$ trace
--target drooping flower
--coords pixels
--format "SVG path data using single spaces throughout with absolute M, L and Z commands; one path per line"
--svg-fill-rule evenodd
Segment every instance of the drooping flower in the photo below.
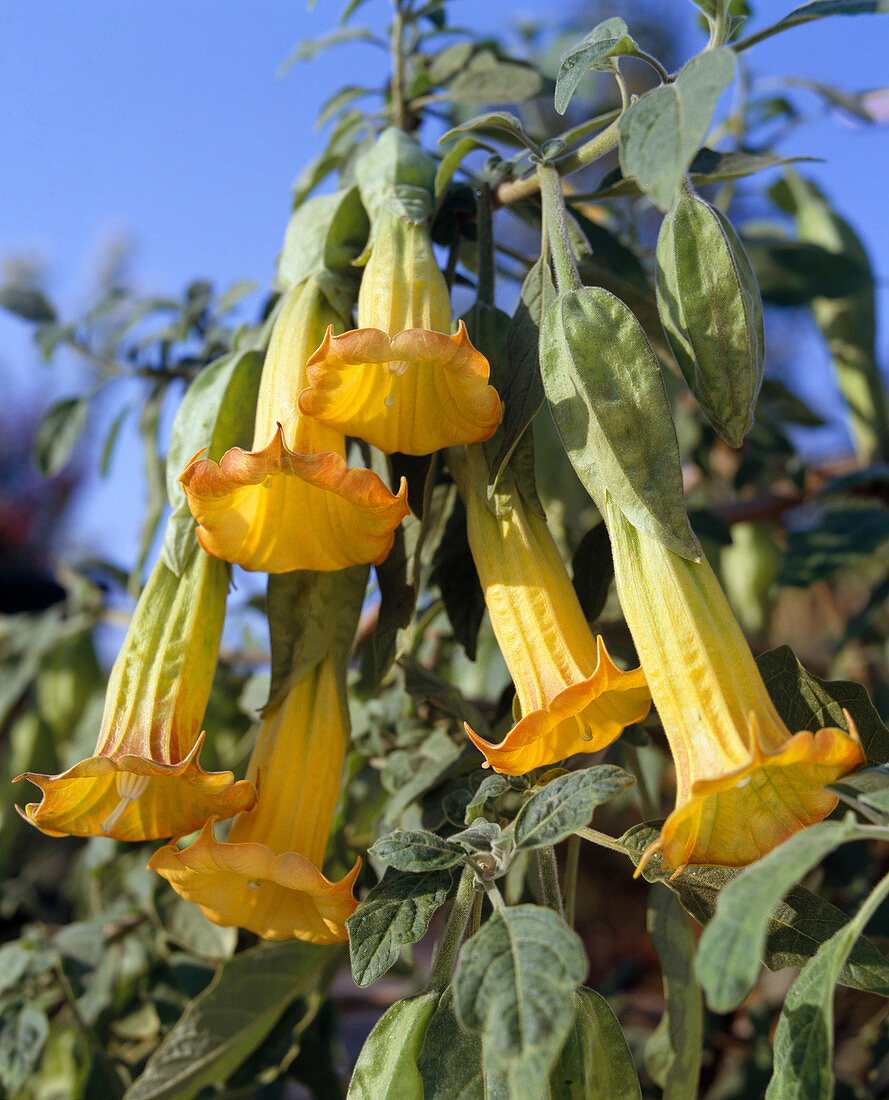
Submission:
M 26 805 L 23 816 L 47 835 L 106 836 L 129 841 L 164 838 L 198 829 L 211 815 L 226 818 L 253 805 L 256 795 L 252 782 L 235 782 L 231 772 L 205 772 L 197 761 L 203 738 L 200 727 L 213 679 L 224 616 L 228 576 L 228 567 L 196 549 L 180 579 L 159 561 L 141 595 L 109 681 L 102 724 L 94 755 L 56 776 L 25 773 L 22 777 L 41 787 L 42 801 Z
M 344 922 L 357 906 L 352 891 L 361 861 L 339 882 L 329 882 L 320 871 L 339 789 L 349 730 L 340 683 L 329 653 L 311 672 L 293 686 L 283 700 L 266 711 L 248 771 L 260 793 L 255 808 L 238 815 L 225 842 L 216 841 L 213 820 L 207 822 L 196 841 L 181 851 L 174 842 L 159 849 L 148 863 L 183 897 L 198 904 L 209 920 L 223 926 L 240 926 L 272 941 L 293 938 L 321 944 L 346 941 Z
M 305 361 L 328 327 L 344 327 L 317 280 L 310 277 L 286 294 L 275 324 L 264 365 L 257 406 L 253 451 L 231 448 L 218 464 L 206 458 L 189 463 L 181 478 L 202 547 L 209 553 L 247 569 L 278 573 L 301 569 L 329 571 L 360 563 L 380 563 L 391 549 L 395 530 L 408 511 L 406 482 L 394 496 L 380 478 L 370 470 L 347 467 L 344 436 L 295 410 L 296 397 L 306 382 Z
M 612 544 L 618 594 L 674 758 L 677 782 L 676 805 L 639 867 L 656 851 L 675 872 L 689 864 L 748 865 L 799 830 L 824 818 L 838 801 L 824 786 L 864 763 L 864 756 L 854 725 L 849 734 L 835 727 L 791 734 L 775 710 L 744 637 L 708 562 L 683 559 L 631 524 L 608 495 L 605 515 Z
M 471 345 L 463 323 L 452 336 L 448 290 L 435 258 L 427 222 L 431 208 L 434 165 L 412 138 L 398 130 L 387 130 L 363 161 L 358 173 L 361 195 L 371 217 L 371 246 L 358 297 L 358 329 L 337 336 L 331 328 L 307 365 L 308 387 L 300 394 L 299 407 L 304 413 L 337 430 L 361 438 L 389 453 L 426 454 L 447 446 L 484 440 L 494 432 L 503 415 L 499 395 L 489 384 L 489 362 Z
M 455 460 L 450 461 L 466 505 L 468 538 L 492 625 L 516 689 L 521 718 L 500 744 L 491 745 L 466 726 L 466 732 L 495 771 L 518 775 L 578 753 L 594 753 L 616 740 L 627 725 L 645 718 L 651 701 L 641 669 L 623 672 L 612 663 L 602 639 L 593 637 L 546 521 L 535 514 L 515 487 L 498 493 L 491 505 L 486 498 L 486 470 L 480 448 L 466 448 L 467 463 L 462 473 Z

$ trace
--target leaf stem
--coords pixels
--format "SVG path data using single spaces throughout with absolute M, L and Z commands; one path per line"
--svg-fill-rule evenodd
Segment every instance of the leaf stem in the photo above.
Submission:
M 561 293 L 580 288 L 581 283 L 573 250 L 568 235 L 565 214 L 565 206 L 560 177 L 554 166 L 539 164 L 537 170 L 543 207 L 543 220 L 546 227 L 550 251 L 553 260 L 558 288 Z
M 582 168 L 603 156 L 619 144 L 619 117 L 612 123 L 578 149 L 552 162 L 559 175 L 567 175 Z M 495 192 L 495 200 L 498 205 L 508 205 L 529 197 L 539 190 L 541 185 L 539 173 L 532 174 L 517 180 L 506 181 L 498 186 Z
M 584 827 L 574 831 L 575 835 L 596 844 L 625 855 L 629 854 L 627 847 L 618 841 L 608 835 L 588 827 Z
M 536 850 L 535 855 L 543 898 L 546 905 L 560 915 L 564 916 L 562 897 L 559 885 L 557 866 L 554 847 L 548 846 Z
M 471 867 L 466 866 L 463 870 L 453 902 L 442 934 L 426 988 L 426 992 L 444 992 L 449 983 L 456 959 L 470 915 L 474 908 L 476 894 L 475 887 L 476 875 Z
M 567 845 L 563 894 L 565 902 L 565 916 L 568 926 L 573 928 L 575 924 L 576 902 L 576 890 L 578 873 L 580 846 L 580 837 L 575 834 L 569 837 Z

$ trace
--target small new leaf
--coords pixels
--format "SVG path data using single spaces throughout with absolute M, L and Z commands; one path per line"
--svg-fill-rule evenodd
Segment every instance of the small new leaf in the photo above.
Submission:
M 554 845 L 588 824 L 595 807 L 609 800 L 633 784 L 635 778 L 621 768 L 611 765 L 600 765 L 558 777 L 532 796 L 517 815 L 514 826 L 514 840 L 517 849 L 528 849 Z
M 555 110 L 563 116 L 582 77 L 591 69 L 610 69 L 608 59 L 621 55 L 638 55 L 639 48 L 627 31 L 627 26 L 623 19 L 616 17 L 604 21 L 597 26 L 580 42 L 571 47 L 562 57 L 555 87 Z

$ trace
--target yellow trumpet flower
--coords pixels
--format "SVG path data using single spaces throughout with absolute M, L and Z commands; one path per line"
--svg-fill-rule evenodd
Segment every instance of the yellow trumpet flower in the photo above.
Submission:
M 466 506 L 468 536 L 493 628 L 516 688 L 521 719 L 498 745 L 489 744 L 466 726 L 467 734 L 496 771 L 518 775 L 578 753 L 594 753 L 616 740 L 627 725 L 645 718 L 651 701 L 641 668 L 624 673 L 612 663 L 601 637 L 594 639 L 547 524 L 532 512 L 516 489 L 498 494 L 490 506 L 486 498 L 484 461 L 479 448 L 467 448 L 467 470 L 461 471 L 455 455 L 451 463 Z
M 276 321 L 264 364 L 257 406 L 253 451 L 231 448 L 218 463 L 202 458 L 189 464 L 180 479 L 196 522 L 199 542 L 208 553 L 248 569 L 274 573 L 303 569 L 330 571 L 361 563 L 379 563 L 389 554 L 395 530 L 408 511 L 406 481 L 395 496 L 372 471 L 347 467 L 344 435 L 296 412 L 296 397 L 306 383 L 305 362 L 326 331 L 343 325 L 315 278 L 308 278 L 286 294 Z
M 853 724 L 849 735 L 836 727 L 790 734 L 772 703 L 747 644 L 716 577 L 705 559 L 696 563 L 681 557 L 629 523 L 609 495 L 606 500 L 606 518 L 611 538 L 618 593 L 675 762 L 677 785 L 676 805 L 657 840 L 644 854 L 639 870 L 655 851 L 677 872 L 689 864 L 743 866 L 755 861 L 800 829 L 824 819 L 838 801 L 824 786 L 864 763 L 864 754 Z
M 234 782 L 231 772 L 207 773 L 197 763 L 204 734 L 199 732 L 214 673 L 224 615 L 228 577 L 227 567 L 196 549 L 181 579 L 158 562 L 139 600 L 109 681 L 101 730 L 94 755 L 55 777 L 27 772 L 23 776 L 42 790 L 41 802 L 28 804 L 22 816 L 48 835 L 105 836 L 128 841 L 164 838 L 195 830 L 211 816 L 228 817 L 253 805 L 256 795 L 252 782 Z
M 197 903 L 210 921 L 223 926 L 241 926 L 271 941 L 294 938 L 320 944 L 346 941 L 345 921 L 357 906 L 352 891 L 361 861 L 339 882 L 329 882 L 320 871 L 340 785 L 342 767 L 348 739 L 348 725 L 342 693 L 330 654 L 292 688 L 282 702 L 267 709 L 248 771 L 260 791 L 256 808 L 238 815 L 225 842 L 215 840 L 213 821 L 207 822 L 196 841 L 181 851 L 173 842 L 159 849 L 149 863 L 182 897 Z
M 299 395 L 299 410 L 334 429 L 359 437 L 388 453 L 429 454 L 443 447 L 486 440 L 494 433 L 503 415 L 498 392 L 488 384 L 490 372 L 487 360 L 472 346 L 463 323 L 452 336 L 448 289 L 436 261 L 426 219 L 431 207 L 435 165 L 407 134 L 391 130 L 385 132 L 359 168 L 359 186 L 372 223 L 370 255 L 362 277 L 358 300 L 358 329 L 336 336 L 331 328 L 307 364 L 308 387 Z

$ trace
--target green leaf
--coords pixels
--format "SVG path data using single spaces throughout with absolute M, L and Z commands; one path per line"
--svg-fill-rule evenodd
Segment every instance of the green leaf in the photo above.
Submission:
M 784 307 L 804 305 L 819 297 L 840 298 L 870 285 L 872 278 L 869 270 L 850 258 L 834 252 L 814 242 L 757 238 L 746 243 L 746 249 L 757 276 L 763 298 L 772 304 Z
M 362 205 L 357 186 L 307 200 L 295 210 L 288 223 L 283 247 L 277 261 L 276 286 L 282 290 L 292 289 L 312 276 L 326 276 L 322 285 L 332 307 L 340 312 L 345 323 L 349 319 L 361 273 L 353 264 L 365 248 L 369 231 L 368 217 Z
M 476 659 L 478 634 L 485 611 L 484 594 L 479 581 L 467 536 L 465 507 L 458 495 L 446 524 L 444 534 L 435 552 L 430 583 L 439 587 L 447 616 L 456 639 L 464 648 L 470 660 Z
M 536 70 L 527 65 L 500 61 L 492 51 L 482 50 L 473 56 L 472 60 L 463 68 L 445 90 L 446 98 L 455 103 L 520 103 L 535 96 L 542 88 L 542 79 Z
M 544 401 L 544 393 L 538 361 L 540 330 L 545 315 L 557 296 L 548 258 L 542 254 L 530 268 L 522 286 L 519 302 L 507 328 L 505 362 L 509 369 L 496 383 L 504 404 L 504 419 L 491 441 L 485 445 L 489 456 L 496 446 L 496 452 L 490 462 L 489 493 L 496 491 L 498 482 L 518 443 Z
M 26 320 L 39 323 L 50 323 L 56 320 L 56 311 L 43 293 L 36 289 L 13 285 L 0 288 L 0 307 Z
M 360 1052 L 350 1083 L 347 1100 L 412 1100 L 424 1096 L 423 1085 L 417 1063 L 430 1023 L 439 1001 L 439 993 L 432 992 L 413 998 L 396 1002 L 386 1012 L 372 1030 Z
M 475 723 L 480 721 L 481 727 L 486 733 L 489 727 L 482 713 L 465 700 L 457 687 L 450 682 L 409 656 L 405 655 L 399 659 L 399 665 L 405 673 L 405 689 L 409 694 L 418 699 L 426 700 L 445 713 L 451 715 L 460 722 L 466 722 L 475 730 Z
M 550 410 L 572 465 L 591 497 L 603 506 L 606 490 L 633 524 L 682 556 L 697 560 L 701 552 L 687 519 L 675 427 L 658 364 L 638 320 L 620 300 L 601 288 L 586 287 L 560 295 L 546 314 L 540 336 L 540 353 L 543 382 Z
M 889 875 L 876 887 L 849 923 L 822 946 L 791 987 L 785 999 L 774 1038 L 774 1071 L 764 1100 L 829 1100 L 833 1093 L 833 992 L 846 958 L 874 912 L 889 893 Z
M 483 816 L 486 804 L 513 788 L 509 778 L 503 775 L 496 773 L 485 778 L 481 783 L 473 796 L 465 806 L 465 820 L 467 824 L 471 824 L 477 819 Z
M 767 38 L 791 28 L 813 20 L 835 15 L 879 14 L 889 12 L 889 0 L 811 0 L 813 1 L 794 9 L 780 21 L 754 34 L 735 44 L 733 48 L 738 51 L 744 50 Z
M 715 914 L 702 935 L 697 958 L 697 973 L 710 1005 L 717 1012 L 730 1012 L 741 1003 L 756 981 L 766 939 L 769 918 L 785 893 L 823 859 L 826 854 L 846 842 L 865 837 L 862 828 L 851 819 L 840 821 L 825 821 L 801 831 L 740 874 L 722 890 Z
M 338 954 L 337 950 L 293 941 L 250 949 L 229 960 L 219 970 L 211 985 L 191 1002 L 126 1093 L 126 1100 L 191 1100 L 205 1086 L 224 1080 L 260 1045 L 291 1001 L 312 991 Z
M 550 1077 L 550 1100 L 641 1100 L 641 1090 L 631 1054 L 617 1018 L 605 999 L 591 989 L 581 988 L 575 992 L 576 1015 L 574 1025 Z
M 493 134 L 502 141 L 515 146 L 524 146 L 534 152 L 539 152 L 537 145 L 528 137 L 520 120 L 513 114 L 501 111 L 485 113 L 474 117 L 448 130 L 439 140 L 439 144 L 443 144 L 455 137 L 468 134 L 483 133 Z
M 877 552 L 889 539 L 889 510 L 877 502 L 855 501 L 846 506 L 834 505 L 817 514 L 813 526 L 802 530 L 789 531 L 785 555 L 776 579 L 778 584 L 806 588 L 816 581 L 831 576 L 841 569 L 849 568 Z
M 269 576 L 267 608 L 271 646 L 271 678 L 268 706 L 278 702 L 330 652 L 336 662 L 345 662 L 351 650 L 367 584 L 368 566 L 360 565 L 324 573 L 303 570 Z
M 645 1064 L 651 1076 L 663 1090 L 663 1100 L 680 1100 L 697 1095 L 701 1064 L 703 1033 L 703 1000 L 694 973 L 695 937 L 691 922 L 675 895 L 663 887 L 655 886 L 649 895 L 648 930 L 662 968 L 665 1004 L 665 1012 L 645 1048 Z
M 600 521 L 584 534 L 572 558 L 572 583 L 587 622 L 595 622 L 605 606 L 614 570 L 610 542 L 605 524 Z
M 467 137 L 458 141 L 446 152 L 437 168 L 434 185 L 434 193 L 438 200 L 447 190 L 454 175 L 467 155 L 482 144 L 472 137 Z
M 464 853 L 460 848 L 431 832 L 397 829 L 377 840 L 369 850 L 369 854 L 400 871 L 415 873 L 445 869 L 455 866 L 462 861 Z
M 670 207 L 677 191 L 708 131 L 717 101 L 734 76 L 734 55 L 729 48 L 706 50 L 690 60 L 679 73 L 673 83 L 659 86 L 644 94 L 632 104 L 620 119 L 620 164 L 624 175 L 634 177 L 656 205 L 665 211 Z
M 352 972 L 354 979 L 359 986 L 368 986 L 387 971 L 396 961 L 401 947 L 418 941 L 426 932 L 432 915 L 450 897 L 454 884 L 450 870 L 440 870 L 415 874 L 390 869 L 346 922 L 349 935 Z
M 633 784 L 634 777 L 622 769 L 613 765 L 598 765 L 561 776 L 548 783 L 528 800 L 517 815 L 514 825 L 514 839 L 517 849 L 527 849 L 555 845 L 579 829 L 588 825 L 595 807 L 611 799 Z
M 381 46 L 385 44 L 367 28 L 359 27 L 342 28 L 323 36 L 312 39 L 304 39 L 296 48 L 280 65 L 277 74 L 278 78 L 283 77 L 294 64 L 312 59 L 322 52 L 333 46 L 352 42 L 363 41 L 370 42 Z
M 61 471 L 69 460 L 86 427 L 89 405 L 87 398 L 67 398 L 56 402 L 45 413 L 38 427 L 34 443 L 34 459 L 38 469 L 45 476 L 53 476 Z
M 588 965 L 580 939 L 553 911 L 528 904 L 498 909 L 476 935 L 463 944 L 453 982 L 455 1011 L 460 1024 L 481 1036 L 485 1074 L 504 1074 L 517 1096 L 543 1096 L 551 1069 L 570 1031 L 574 1015 L 573 990 L 584 978 Z
M 26 1004 L 11 1017 L 5 1013 L 0 1031 L 0 1082 L 8 1091 L 8 1095 L 20 1095 L 20 1090 L 31 1078 L 49 1035 L 49 1024 L 45 1011 L 36 1004 Z
M 417 1065 L 422 1078 L 423 1091 L 420 1095 L 427 1100 L 493 1100 L 490 1094 L 486 1095 L 481 1064 L 481 1042 L 476 1034 L 459 1026 L 453 1007 L 453 991 L 450 986 L 441 997 L 426 1031 L 425 1040 Z
M 638 55 L 639 48 L 627 31 L 627 26 L 623 19 L 615 17 L 601 22 L 580 42 L 571 47 L 562 57 L 555 87 L 555 109 L 559 115 L 563 115 L 582 77 L 591 69 L 606 70 L 612 68 L 609 59 L 621 55 Z
M 847 709 L 856 725 L 869 765 L 878 765 L 889 761 L 889 731 L 881 720 L 866 690 L 861 684 L 844 681 L 824 681 L 807 672 L 788 646 L 781 646 L 758 656 L 757 664 L 767 689 L 782 720 L 791 732 L 806 730 L 814 732 L 825 727 L 848 729 L 843 711 Z
M 145 401 L 138 420 L 138 428 L 142 446 L 144 478 L 147 488 L 147 502 L 140 533 L 138 560 L 128 579 L 128 587 L 132 595 L 138 595 L 141 587 L 142 574 L 167 503 L 165 486 L 166 474 L 166 461 L 159 451 L 159 429 L 161 412 L 167 385 L 164 381 L 156 381 Z

